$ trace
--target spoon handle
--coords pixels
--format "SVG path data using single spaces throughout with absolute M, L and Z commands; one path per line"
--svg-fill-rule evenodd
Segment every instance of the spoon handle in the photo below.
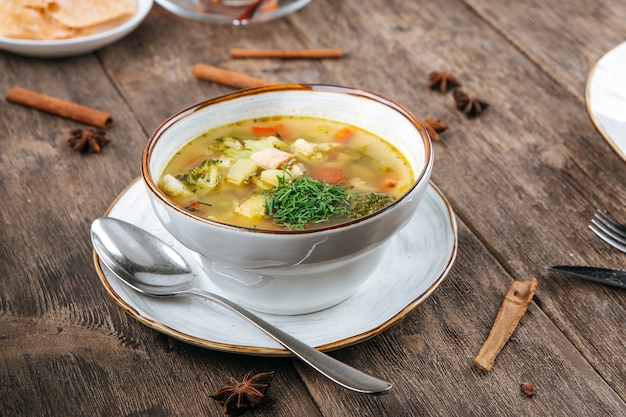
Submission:
M 317 350 L 274 326 L 246 309 L 231 301 L 216 294 L 193 288 L 184 292 L 200 296 L 217 303 L 237 313 L 252 323 L 303 361 L 336 383 L 346 388 L 360 393 L 375 394 L 384 393 L 392 388 L 392 383 L 364 373 Z

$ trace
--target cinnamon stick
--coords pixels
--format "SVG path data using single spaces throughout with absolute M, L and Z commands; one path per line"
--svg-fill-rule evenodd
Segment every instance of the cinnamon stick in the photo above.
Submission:
M 234 48 L 230 50 L 230 56 L 233 58 L 272 58 L 295 59 L 313 59 L 336 58 L 342 57 L 343 53 L 341 49 L 334 48 L 324 49 L 289 50 L 276 50 L 270 49 L 262 50 L 244 49 Z
M 19 87 L 13 87 L 8 92 L 6 98 L 7 101 L 73 120 L 102 128 L 108 128 L 112 123 L 112 116 L 108 113 L 58 98 Z
M 271 85 L 275 84 L 275 83 L 236 72 L 223 69 L 203 64 L 195 64 L 192 68 L 193 75 L 199 78 L 238 88 L 247 88 Z
M 489 335 L 478 354 L 474 359 L 474 364 L 479 368 L 485 371 L 491 371 L 496 358 L 516 328 L 519 322 L 524 315 L 534 295 L 538 282 L 536 278 L 525 281 L 516 281 L 512 283 L 507 292 L 501 305 Z

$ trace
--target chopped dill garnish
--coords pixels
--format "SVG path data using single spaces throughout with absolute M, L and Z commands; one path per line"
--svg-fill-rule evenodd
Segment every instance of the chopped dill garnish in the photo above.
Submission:
M 369 193 L 356 193 L 350 195 L 351 206 L 350 207 L 350 217 L 354 219 L 368 215 L 377 211 L 391 204 L 395 199 L 391 194 L 375 192 L 371 192 Z
M 303 229 L 307 223 L 318 223 L 326 221 L 335 215 L 349 215 L 349 207 L 348 194 L 343 187 L 319 181 L 306 176 L 292 179 L 287 176 L 280 176 L 278 186 L 265 192 L 266 214 L 274 219 L 276 224 L 298 230 Z

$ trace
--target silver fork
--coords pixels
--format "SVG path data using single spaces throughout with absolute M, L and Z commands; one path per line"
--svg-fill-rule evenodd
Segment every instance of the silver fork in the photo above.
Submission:
M 598 237 L 613 247 L 625 253 L 626 253 L 626 226 L 618 222 L 603 211 L 598 209 L 593 218 L 589 227 Z

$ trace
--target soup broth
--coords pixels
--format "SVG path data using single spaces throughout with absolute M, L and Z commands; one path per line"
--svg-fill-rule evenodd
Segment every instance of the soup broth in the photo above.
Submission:
M 159 188 L 181 207 L 199 216 L 235 226 L 263 229 L 307 229 L 323 227 L 353 219 L 377 210 L 403 195 L 414 182 L 414 175 L 407 160 L 398 150 L 382 139 L 357 127 L 329 120 L 306 117 L 281 116 L 243 121 L 213 129 L 192 140 L 172 157 L 158 181 Z M 294 211 L 306 208 L 294 221 Z

